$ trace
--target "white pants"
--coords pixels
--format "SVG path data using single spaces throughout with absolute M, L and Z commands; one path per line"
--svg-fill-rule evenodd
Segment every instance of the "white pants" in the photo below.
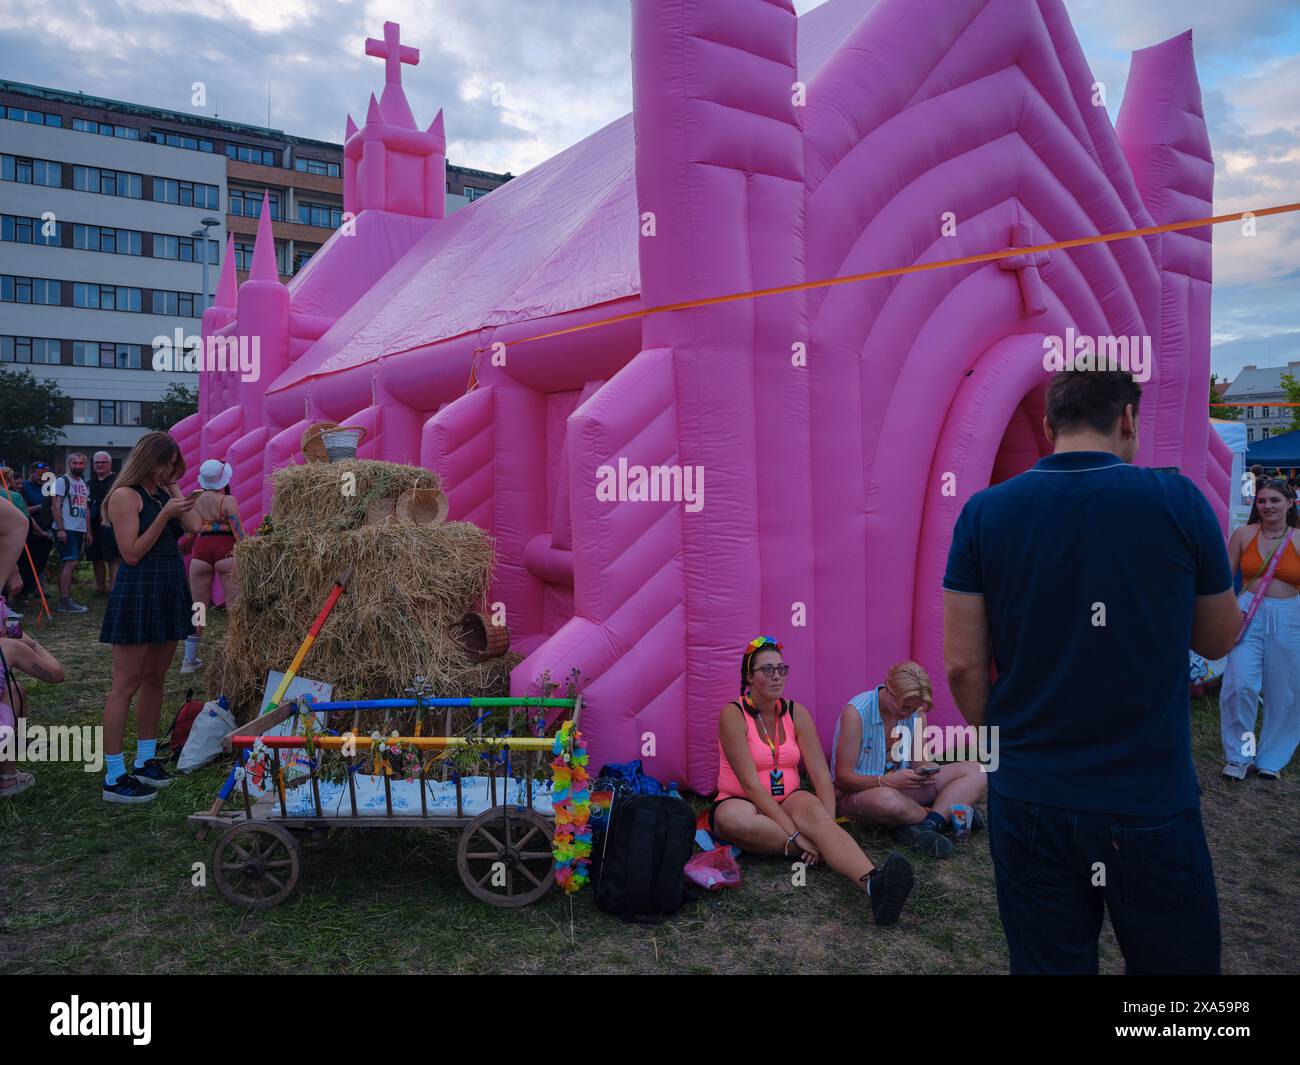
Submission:
M 1230 653 L 1220 695 L 1221 732 L 1226 761 L 1247 765 L 1253 760 L 1259 769 L 1278 772 L 1289 762 L 1300 742 L 1300 597 L 1288 599 L 1264 599 L 1240 643 Z M 1255 725 L 1261 693 L 1263 697 L 1264 721 L 1260 741 L 1254 745 Z M 1253 595 L 1243 592 L 1237 599 L 1243 611 L 1249 611 Z M 1258 747 L 1253 759 L 1249 753 L 1251 745 Z

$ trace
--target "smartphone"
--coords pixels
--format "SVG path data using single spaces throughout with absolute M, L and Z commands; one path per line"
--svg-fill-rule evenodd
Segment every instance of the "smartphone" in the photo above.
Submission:
M 928 777 L 936 774 L 940 771 L 939 767 L 927 767 L 916 770 L 920 775 Z

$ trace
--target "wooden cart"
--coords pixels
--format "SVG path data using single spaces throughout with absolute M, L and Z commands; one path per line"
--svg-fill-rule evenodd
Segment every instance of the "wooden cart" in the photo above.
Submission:
M 451 707 L 503 707 L 561 711 L 548 722 L 554 726 L 571 713 L 576 731 L 581 712 L 581 698 L 427 698 L 418 693 L 414 698 L 313 704 L 290 702 L 233 731 L 224 742 L 240 767 L 258 742 L 271 751 L 270 788 L 260 796 L 250 794 L 247 775 L 234 771 L 213 809 L 195 813 L 187 819 L 203 840 L 213 828 L 219 831 L 212 855 L 212 875 L 222 896 L 234 905 L 262 909 L 279 905 L 295 891 L 301 879 L 304 843 L 321 842 L 330 828 L 413 828 L 458 830 L 457 864 L 461 880 L 473 896 L 492 905 L 511 908 L 526 905 L 546 894 L 555 879 L 551 848 L 555 820 L 535 808 L 534 769 L 548 761 L 555 737 L 532 735 L 487 738 L 490 744 L 523 755 L 522 796 L 506 794 L 511 785 L 519 791 L 520 781 L 503 778 L 499 795 L 496 769 L 489 772 L 490 805 L 480 812 L 472 812 L 459 775 L 454 777 L 455 812 L 430 810 L 430 779 L 422 757 L 419 778 L 419 812 L 395 808 L 391 777 L 382 774 L 384 809 L 372 813 L 357 805 L 356 765 L 370 755 L 372 738 L 358 734 L 298 736 L 300 712 L 352 713 L 354 725 L 361 710 L 413 711 L 418 724 L 426 711 L 446 708 L 447 735 L 403 735 L 397 740 L 425 752 L 481 741 L 477 738 L 450 735 Z M 303 750 L 310 743 L 318 750 L 356 750 L 347 759 L 347 808 L 334 810 L 323 804 L 314 759 L 303 782 L 286 789 L 281 772 L 281 751 Z M 234 779 L 243 808 L 220 809 Z M 293 735 L 267 735 L 269 729 L 291 720 Z M 291 809 L 287 792 L 310 788 L 310 799 L 296 795 Z

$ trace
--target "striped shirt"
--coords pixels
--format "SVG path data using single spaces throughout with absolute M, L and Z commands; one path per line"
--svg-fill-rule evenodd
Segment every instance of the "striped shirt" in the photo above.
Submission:
M 908 768 L 911 760 L 905 757 L 900 762 L 894 762 L 889 759 L 890 752 L 879 707 L 879 687 L 853 697 L 849 702 L 858 712 L 862 727 L 862 745 L 853 771 L 861 775 L 880 775 L 885 772 L 887 762 L 891 768 Z M 837 762 L 841 723 L 837 720 L 832 746 L 832 772 Z M 916 715 L 912 714 L 900 721 L 900 727 L 905 726 L 914 736 L 916 725 Z

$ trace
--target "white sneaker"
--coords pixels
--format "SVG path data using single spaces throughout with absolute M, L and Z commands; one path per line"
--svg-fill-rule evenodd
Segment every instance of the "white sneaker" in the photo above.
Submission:
M 203 660 L 196 658 L 192 660 L 183 660 L 180 670 L 181 674 L 192 674 L 197 672 L 202 669 L 204 664 Z
M 1247 778 L 1248 766 L 1237 763 L 1227 762 L 1222 770 L 1222 774 L 1225 779 L 1241 781 Z
M 1257 770 L 1260 779 L 1274 781 L 1280 780 L 1281 774 L 1281 770 L 1277 771 L 1262 769 Z

